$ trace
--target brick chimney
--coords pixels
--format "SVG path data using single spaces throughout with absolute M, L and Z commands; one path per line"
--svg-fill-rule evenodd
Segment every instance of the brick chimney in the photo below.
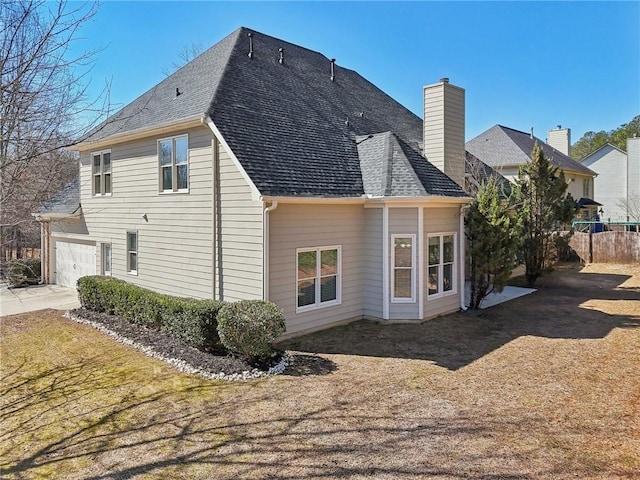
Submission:
M 439 82 L 424 87 L 424 108 L 423 141 L 424 155 L 429 161 L 462 187 L 464 188 L 465 166 L 465 90 L 461 88 L 450 84 L 448 78 L 442 78 Z
M 570 155 L 571 141 L 571 130 L 568 128 L 563 128 L 559 124 L 557 129 L 550 130 L 548 133 L 548 137 L 547 144 L 549 145 L 558 151 L 568 156 Z

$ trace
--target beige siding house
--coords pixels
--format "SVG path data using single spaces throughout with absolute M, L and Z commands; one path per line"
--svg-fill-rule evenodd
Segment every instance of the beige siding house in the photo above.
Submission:
M 570 145 L 570 129 L 559 129 L 549 131 L 549 140 L 553 145 L 546 143 L 532 134 L 520 131 L 500 125 L 496 125 L 466 143 L 466 150 L 478 159 L 498 172 L 513 184 L 518 176 L 519 167 L 529 161 L 535 142 L 539 144 L 550 163 L 562 172 L 568 184 L 568 191 L 576 201 L 578 205 L 590 205 L 594 212 L 597 206 L 593 201 L 594 195 L 594 179 L 597 174 L 587 166 L 569 157 Z
M 463 304 L 464 250 L 462 213 L 470 200 L 460 187 L 464 181 L 464 90 L 443 79 L 424 88 L 424 120 L 417 117 L 353 71 L 341 67 L 319 53 L 241 27 L 122 110 L 76 146 L 80 154 L 80 176 L 35 214 L 42 221 L 45 281 L 73 286 L 81 275 L 109 275 L 165 294 L 225 300 L 266 299 L 278 304 L 287 316 L 287 337 L 363 318 L 384 321 L 418 321 L 458 310 Z

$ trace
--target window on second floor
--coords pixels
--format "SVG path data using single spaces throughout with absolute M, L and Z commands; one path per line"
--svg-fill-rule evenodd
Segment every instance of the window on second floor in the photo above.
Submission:
M 104 151 L 102 152 L 96 152 L 92 154 L 92 171 L 93 179 L 92 192 L 94 196 L 107 195 L 111 195 L 111 166 L 110 151 Z
M 188 192 L 188 135 L 159 140 L 158 145 L 159 167 L 159 190 L 162 192 Z
M 583 179 L 583 195 L 581 195 L 585 198 L 591 198 L 592 194 L 591 185 L 592 179 Z

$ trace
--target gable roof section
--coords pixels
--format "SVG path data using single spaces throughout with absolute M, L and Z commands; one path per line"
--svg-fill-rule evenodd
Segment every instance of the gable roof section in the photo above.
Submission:
M 60 190 L 50 199 L 42 205 L 38 211 L 34 215 L 37 217 L 66 217 L 71 216 L 79 212 L 80 208 L 80 182 L 79 175 Z
M 581 164 L 586 162 L 592 157 L 599 154 L 602 150 L 607 150 L 612 151 L 616 150 L 621 153 L 625 155 L 627 154 L 627 152 L 616 146 L 610 143 L 605 143 L 605 144 L 595 150 L 580 160 Z
M 87 142 L 97 141 L 110 136 L 169 123 L 205 114 L 211 102 L 241 31 L 238 29 L 182 67 L 116 113 L 103 124 L 97 127 L 87 138 Z M 177 88 L 181 95 L 176 95 Z
M 558 168 L 588 175 L 597 175 L 593 171 L 570 157 L 560 152 L 536 137 L 524 132 L 513 129 L 500 125 L 496 125 L 466 143 L 466 150 L 488 165 L 495 168 L 504 167 L 516 167 L 529 161 L 536 140 L 542 148 L 544 155 L 549 158 L 551 164 Z
M 334 65 L 335 80 L 331 80 L 331 61 L 322 54 L 242 27 L 205 52 L 120 111 L 116 116 L 119 120 L 94 133 L 93 141 L 133 130 L 185 119 L 200 114 L 209 116 L 255 186 L 264 196 L 341 197 L 362 196 L 365 192 L 356 137 L 383 132 L 392 132 L 410 152 L 404 155 L 413 163 L 429 163 L 417 153 L 422 139 L 422 120 L 354 71 Z M 462 191 L 441 186 L 449 184 L 446 175 L 427 166 L 417 167 L 424 175 L 410 188 L 405 177 L 397 182 L 416 195 L 427 180 L 435 183 L 425 191 L 441 191 L 453 196 L 463 196 Z M 249 34 L 253 35 L 253 56 L 249 57 Z M 284 64 L 279 63 L 279 51 L 284 48 Z M 182 93 L 177 97 L 176 88 Z
M 356 137 L 356 141 L 362 175 L 364 191 L 366 195 L 374 197 L 393 196 L 403 197 L 436 195 L 437 196 L 467 197 L 456 183 L 427 161 L 413 148 L 392 132 L 382 133 Z

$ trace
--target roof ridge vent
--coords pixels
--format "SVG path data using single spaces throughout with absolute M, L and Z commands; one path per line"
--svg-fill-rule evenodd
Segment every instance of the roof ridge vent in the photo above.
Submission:
M 248 33 L 249 43 L 249 51 L 248 56 L 249 58 L 253 58 L 254 51 L 253 46 L 253 33 Z
M 284 65 L 284 48 L 280 48 L 278 49 L 279 55 L 279 63 L 282 65 Z
M 333 59 L 330 59 L 330 66 L 331 74 L 330 78 L 333 83 L 335 80 L 335 63 L 336 59 L 335 58 L 331 58 Z

